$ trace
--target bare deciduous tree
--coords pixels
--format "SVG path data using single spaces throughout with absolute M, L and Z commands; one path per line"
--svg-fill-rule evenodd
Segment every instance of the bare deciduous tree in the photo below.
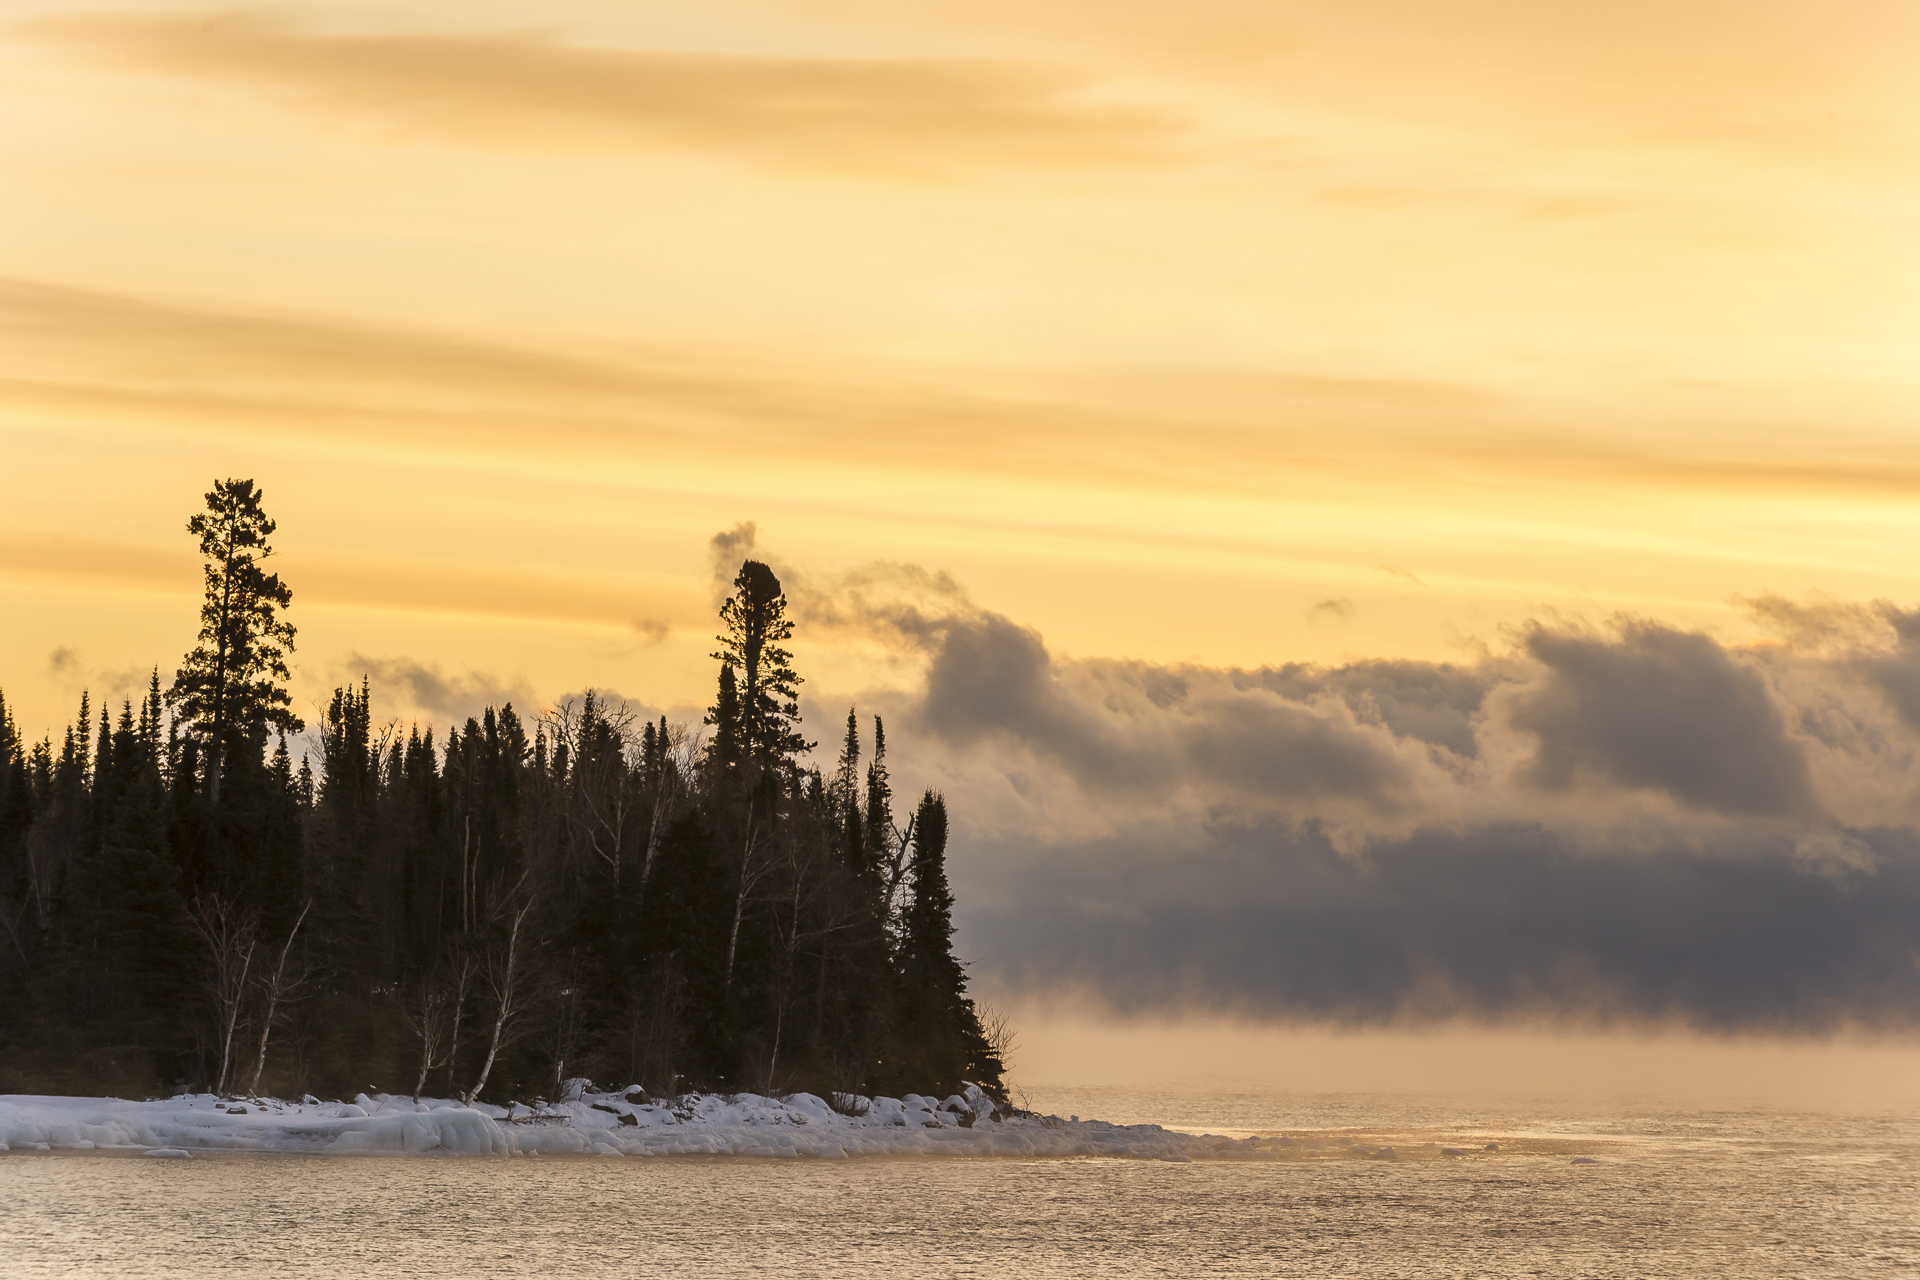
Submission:
M 476 1083 L 462 1098 L 469 1106 L 484 1089 L 501 1048 L 511 1043 L 516 1037 L 527 1010 L 527 993 L 519 971 L 524 923 L 533 906 L 533 899 L 529 894 L 514 916 L 504 948 L 497 946 L 490 948 L 482 970 L 482 977 L 494 998 L 495 1014 L 487 1055 Z
M 418 1103 L 430 1072 L 449 1065 L 458 1044 L 460 1024 L 469 989 L 478 971 L 478 965 L 470 953 L 462 951 L 438 970 L 425 976 L 404 994 L 401 1004 L 402 1018 L 421 1043 L 421 1063 L 411 1098 Z
M 251 962 L 258 945 L 258 916 L 215 894 L 194 900 L 189 909 L 190 920 L 207 947 L 207 962 L 202 989 L 215 1016 L 221 1058 L 213 1092 L 225 1094 L 231 1063 L 233 1038 L 245 1001 Z
M 610 707 L 588 691 L 583 706 L 576 708 L 571 700 L 561 702 L 541 722 L 567 750 L 570 767 L 564 795 L 563 815 L 571 828 L 583 835 L 594 856 L 606 865 L 617 891 L 622 877 L 622 852 L 639 798 L 628 762 L 633 750 L 634 712 L 625 706 Z
M 757 884 L 778 865 L 776 859 L 768 856 L 767 841 L 754 825 L 754 799 L 750 796 L 746 816 L 746 830 L 741 842 L 740 864 L 736 882 L 731 924 L 726 958 L 724 987 L 730 989 L 734 970 L 740 932 L 746 906 Z
M 985 1042 L 1004 1067 L 1010 1068 L 1013 1055 L 1018 1046 L 1011 1023 L 1006 1013 L 993 1005 L 982 1001 L 975 1001 L 975 1013 Z
M 290 973 L 288 963 L 297 934 L 311 908 L 311 900 L 303 908 L 287 936 L 272 972 L 261 979 L 259 984 L 265 1007 L 260 1019 L 260 1032 L 256 1060 L 248 1090 L 249 1094 L 257 1094 L 264 1069 L 270 1034 L 282 1012 L 282 1006 L 304 982 L 307 976 L 307 969 L 304 963 Z

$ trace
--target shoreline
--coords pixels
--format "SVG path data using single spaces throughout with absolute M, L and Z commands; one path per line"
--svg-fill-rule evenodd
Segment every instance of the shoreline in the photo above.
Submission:
M 832 1159 L 891 1156 L 1059 1158 L 1089 1156 L 1168 1160 L 1270 1158 L 1274 1145 L 1293 1140 L 1177 1133 L 1157 1125 L 1127 1125 L 1011 1112 L 970 1084 L 944 1101 L 918 1095 L 853 1099 L 848 1116 L 815 1095 L 691 1094 L 657 1100 L 637 1093 L 581 1092 L 565 1101 L 529 1108 L 434 1098 L 358 1094 L 352 1103 L 185 1095 L 144 1101 L 52 1095 L 0 1095 L 0 1152 L 84 1152 L 131 1155 L 295 1154 L 519 1157 L 581 1155 L 636 1157 L 691 1155 Z

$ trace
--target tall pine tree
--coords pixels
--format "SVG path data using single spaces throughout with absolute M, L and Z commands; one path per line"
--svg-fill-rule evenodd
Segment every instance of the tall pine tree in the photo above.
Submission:
M 275 553 L 268 540 L 278 527 L 262 509 L 263 496 L 250 479 L 218 481 L 206 495 L 206 511 L 190 518 L 186 530 L 200 539 L 205 589 L 198 643 L 185 657 L 167 696 L 189 721 L 202 741 L 208 799 L 218 806 L 228 753 L 256 734 L 263 743 L 268 725 L 290 733 L 302 728 L 283 683 L 291 676 L 286 661 L 296 630 L 280 616 L 293 600 L 290 588 L 260 566 Z

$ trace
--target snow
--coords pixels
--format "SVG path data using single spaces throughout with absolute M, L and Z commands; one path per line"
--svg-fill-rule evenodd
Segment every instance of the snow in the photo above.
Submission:
M 1294 1143 L 1266 1138 L 1239 1139 L 1173 1132 L 1154 1125 L 1122 1125 L 1008 1113 L 972 1084 L 942 1100 L 911 1093 L 901 1098 L 842 1098 L 840 1110 L 810 1093 L 784 1096 L 690 1094 L 664 1100 L 595 1090 L 585 1081 L 568 1081 L 559 1103 L 507 1107 L 361 1093 L 350 1103 L 185 1095 L 148 1101 L 25 1095 L 0 1097 L 0 1149 L 115 1152 L 177 1158 L 220 1151 L 407 1156 L 554 1156 L 644 1157 L 694 1155 L 833 1160 L 889 1156 L 1058 1158 L 1092 1156 L 1163 1160 L 1281 1158 Z

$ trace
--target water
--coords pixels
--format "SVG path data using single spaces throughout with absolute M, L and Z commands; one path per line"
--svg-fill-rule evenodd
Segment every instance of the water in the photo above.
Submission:
M 1581 1109 L 1553 1103 L 1478 1107 L 1442 1100 L 1061 1088 L 1034 1090 L 1045 1110 L 1219 1132 L 1290 1132 L 1325 1144 L 1310 1158 L 1255 1164 L 1066 1160 L 864 1160 L 838 1164 L 725 1158 L 521 1160 L 252 1157 L 162 1161 L 60 1152 L 0 1155 L 0 1270 L 10 1277 L 253 1277 L 956 1276 L 1781 1277 L 1920 1276 L 1920 1118 L 1910 1114 L 1811 1114 L 1769 1110 Z M 1392 1162 L 1349 1156 L 1341 1138 L 1402 1153 Z M 1495 1141 L 1502 1151 L 1443 1158 L 1438 1147 Z

